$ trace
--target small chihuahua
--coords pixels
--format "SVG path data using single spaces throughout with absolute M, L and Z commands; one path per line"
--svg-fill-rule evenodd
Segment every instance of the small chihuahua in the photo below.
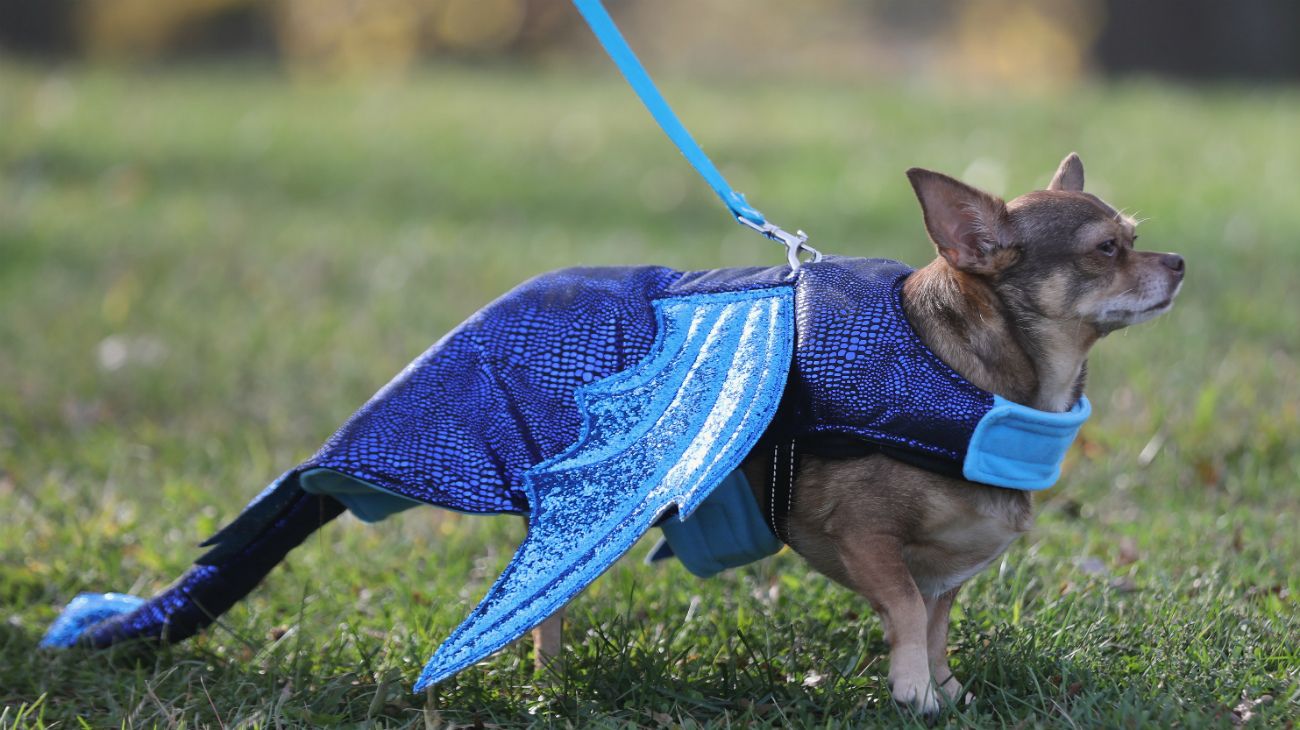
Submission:
M 1107 333 L 1168 312 L 1184 278 L 1184 259 L 1176 254 L 1135 251 L 1135 221 L 1084 190 L 1084 169 L 1077 154 L 1066 156 L 1045 191 L 1030 192 L 1008 203 L 944 175 L 919 168 L 907 171 L 939 257 L 905 281 L 902 300 L 908 319 L 927 346 L 957 372 L 984 389 L 1043 411 L 1066 411 L 1083 393 L 1089 348 Z M 930 715 L 939 709 L 939 693 L 956 702 L 962 688 L 948 667 L 947 640 L 950 608 L 963 583 L 998 557 L 1015 537 L 1032 527 L 1032 503 L 1028 492 L 981 485 L 936 474 L 878 455 L 845 460 L 807 459 L 799 474 L 788 525 L 792 546 L 815 569 L 864 596 L 880 616 L 891 648 L 889 681 L 895 701 Z M 761 468 L 752 458 L 745 466 L 752 484 L 762 485 Z
M 1107 333 L 1168 312 L 1184 278 L 1184 260 L 1178 254 L 1135 251 L 1135 221 L 1084 190 L 1084 170 L 1079 156 L 1066 156 L 1047 188 L 1006 202 L 940 173 L 915 168 L 907 171 L 939 258 L 910 276 L 902 289 L 907 319 L 926 345 L 947 364 L 978 387 L 1042 411 L 1067 411 L 1083 394 L 1088 350 Z M 1013 539 L 1033 526 L 1032 502 L 1028 492 L 989 486 L 940 475 L 879 455 L 843 459 L 806 457 L 797 473 L 787 528 L 791 545 L 816 570 L 864 596 L 880 616 L 891 651 L 889 680 L 894 700 L 928 716 L 939 712 L 942 696 L 953 703 L 961 698 L 961 685 L 948 667 L 947 643 L 950 609 L 962 584 L 1004 552 Z M 537 664 L 546 664 L 560 651 L 561 618 L 557 613 L 533 631 Z M 767 451 L 748 456 L 743 467 L 759 504 L 766 503 Z
M 923 270 L 900 274 L 902 312 L 919 340 L 951 369 L 980 389 L 1040 411 L 1067 412 L 1082 396 L 1088 350 L 1099 338 L 1116 329 L 1150 319 L 1169 309 L 1184 277 L 1184 261 L 1177 255 L 1134 251 L 1135 222 L 1084 190 L 1080 158 L 1072 154 L 1062 162 L 1048 188 L 1008 203 L 938 173 L 917 169 L 908 171 L 939 257 Z M 396 510 L 422 502 L 481 512 L 519 512 L 530 496 L 505 490 L 511 474 L 483 455 L 529 439 L 520 431 L 502 427 L 480 451 L 457 421 L 432 419 L 443 411 L 424 405 L 432 386 L 476 388 L 511 405 L 514 391 L 483 389 L 502 380 L 499 362 L 483 364 L 485 343 L 505 341 L 515 357 L 519 341 L 471 329 L 446 337 L 413 363 L 345 425 L 316 457 L 272 483 L 232 522 L 205 543 L 212 549 L 172 586 L 147 601 L 123 594 L 86 594 L 76 597 L 47 633 L 44 646 L 107 645 L 134 639 L 182 640 L 205 627 L 253 588 L 293 547 L 343 511 L 347 489 L 380 490 L 366 464 L 377 459 L 397 471 L 446 456 L 455 464 L 486 464 L 489 477 L 456 477 L 482 490 L 409 497 Z M 981 485 L 898 461 L 887 452 L 834 458 L 806 454 L 797 470 L 792 459 L 782 484 L 795 483 L 786 499 L 767 487 L 768 449 L 757 446 L 741 464 L 759 505 L 790 502 L 780 528 L 773 510 L 770 525 L 815 569 L 865 596 L 882 618 L 891 651 L 890 682 L 895 701 L 930 715 L 963 692 L 947 664 L 949 610 L 961 584 L 997 557 L 1033 521 L 1027 492 Z M 542 307 L 562 310 L 573 293 L 561 272 L 520 288 L 499 303 L 560 291 Z M 534 629 L 536 661 L 545 666 L 561 649 L 561 618 L 557 613 Z M 527 321 L 539 310 L 492 304 L 468 326 Z M 674 271 L 643 266 L 632 271 L 598 270 L 605 282 L 656 281 Z M 520 470 L 544 464 L 542 447 L 533 444 L 509 463 Z M 337 492 L 308 490 L 306 470 L 324 472 Z M 548 415 L 564 400 L 538 398 Z M 856 400 L 862 392 L 836 385 L 839 393 Z M 359 502 L 347 505 L 360 516 L 371 510 Z M 771 358 L 753 357 L 748 362 L 766 369 Z M 628 310 L 647 313 L 651 306 L 643 300 Z M 881 349 L 881 359 L 891 368 L 899 362 Z M 471 384 L 454 379 L 458 372 L 471 374 Z M 413 480 L 438 481 L 417 470 Z M 573 329 L 553 328 L 572 339 Z

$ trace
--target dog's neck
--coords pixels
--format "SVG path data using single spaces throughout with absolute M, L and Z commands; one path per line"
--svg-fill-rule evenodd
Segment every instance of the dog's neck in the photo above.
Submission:
M 903 306 L 909 321 L 924 343 L 949 366 L 978 387 L 1040 410 L 1061 412 L 1069 409 L 1082 393 L 1086 372 L 1087 353 L 1096 337 L 1076 338 L 1074 333 L 1061 331 L 1060 325 L 1027 307 L 1002 297 L 985 279 L 956 270 L 941 258 L 912 274 L 903 286 Z

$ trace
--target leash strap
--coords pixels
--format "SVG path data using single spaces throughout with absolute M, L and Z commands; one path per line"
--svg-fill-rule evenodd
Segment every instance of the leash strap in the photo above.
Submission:
M 802 230 L 791 234 L 768 222 L 760 212 L 748 204 L 742 194 L 734 191 L 671 109 L 599 0 L 573 0 L 574 4 L 608 54 L 656 121 L 689 162 L 719 196 L 738 222 L 785 246 L 792 271 L 797 271 L 801 265 L 800 252 L 807 251 L 815 262 L 821 260 L 821 254 L 806 244 L 807 236 Z

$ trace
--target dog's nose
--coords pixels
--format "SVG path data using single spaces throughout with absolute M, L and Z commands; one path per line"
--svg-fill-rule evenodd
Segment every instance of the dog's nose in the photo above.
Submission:
M 1183 257 L 1179 255 L 1170 253 L 1166 253 L 1161 255 L 1159 260 L 1162 265 L 1175 272 L 1184 272 L 1185 265 Z

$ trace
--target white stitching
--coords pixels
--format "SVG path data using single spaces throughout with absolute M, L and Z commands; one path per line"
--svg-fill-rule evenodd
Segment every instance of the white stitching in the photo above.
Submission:
M 793 489 L 795 481 L 795 462 L 796 440 L 792 438 L 790 445 L 789 474 L 789 479 L 787 491 L 786 506 L 786 513 L 787 521 L 792 508 L 792 503 Z
M 780 537 L 780 533 L 777 527 L 777 523 L 775 509 L 775 492 L 778 478 L 777 471 L 779 452 L 779 443 L 773 447 L 772 469 L 769 490 L 769 513 L 768 517 L 773 533 Z

